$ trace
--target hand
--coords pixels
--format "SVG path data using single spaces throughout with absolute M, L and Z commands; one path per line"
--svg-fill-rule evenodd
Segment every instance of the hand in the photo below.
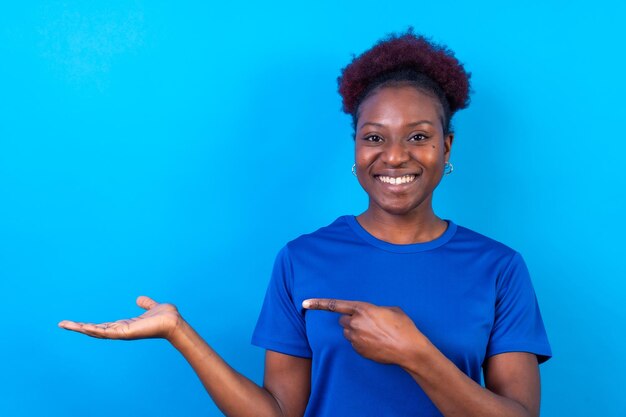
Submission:
M 129 340 L 151 338 L 162 338 L 169 339 L 171 335 L 178 325 L 182 322 L 182 318 L 174 305 L 164 303 L 160 304 L 148 297 L 144 296 L 139 296 L 136 301 L 137 305 L 147 311 L 138 317 L 99 324 L 76 322 L 65 320 L 58 323 L 59 327 L 88 335 L 93 337 L 107 339 L 118 339 Z
M 383 307 L 364 302 L 328 299 L 308 299 L 302 302 L 303 308 L 314 310 L 324 310 L 342 314 L 339 323 L 343 328 L 344 337 L 350 342 L 357 353 L 366 358 L 382 363 L 403 365 L 411 362 L 413 352 L 427 341 L 426 337 L 419 331 L 411 319 L 398 307 Z

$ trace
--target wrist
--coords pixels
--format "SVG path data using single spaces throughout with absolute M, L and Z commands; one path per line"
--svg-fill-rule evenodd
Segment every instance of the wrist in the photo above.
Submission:
M 397 364 L 410 374 L 417 374 L 421 368 L 423 370 L 424 364 L 428 363 L 437 350 L 426 337 L 422 336 L 413 343 L 411 343 L 404 354 L 402 363 Z
M 178 345 L 186 338 L 186 336 L 191 328 L 185 320 L 178 314 L 175 319 L 173 319 L 169 329 L 166 333 L 165 338 L 167 340 L 176 347 Z

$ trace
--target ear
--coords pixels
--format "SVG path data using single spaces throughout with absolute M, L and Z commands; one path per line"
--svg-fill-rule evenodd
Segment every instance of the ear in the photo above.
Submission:
M 454 137 L 454 133 L 449 133 L 444 139 L 444 154 L 445 160 L 449 161 L 451 150 L 452 145 Z

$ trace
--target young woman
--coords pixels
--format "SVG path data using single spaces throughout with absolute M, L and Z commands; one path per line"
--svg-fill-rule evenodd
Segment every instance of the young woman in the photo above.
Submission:
M 538 364 L 552 356 L 531 281 L 521 255 L 509 247 L 437 216 L 432 209 L 432 196 L 443 175 L 453 170 L 450 158 L 454 135 L 449 124 L 453 114 L 469 103 L 469 75 L 450 51 L 408 31 L 402 35 L 392 35 L 353 60 L 343 71 L 338 83 L 345 111 L 352 116 L 355 130 L 355 163 L 352 171 L 369 197 L 369 208 L 357 216 L 341 216 L 329 225 L 286 244 L 279 252 L 252 342 L 266 349 L 264 382 L 262 388 L 234 370 L 189 326 L 173 304 L 160 304 L 147 297 L 138 297 L 137 304 L 148 311 L 136 318 L 101 324 L 62 321 L 59 326 L 95 337 L 114 339 L 165 338 L 185 356 L 220 409 L 228 416 L 282 417 L 319 416 L 391 416 L 535 417 L 539 415 L 540 383 Z

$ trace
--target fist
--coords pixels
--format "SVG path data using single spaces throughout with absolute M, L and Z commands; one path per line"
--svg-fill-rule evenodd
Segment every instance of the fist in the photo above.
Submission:
M 426 340 L 425 336 L 419 331 L 411 319 L 398 307 L 384 307 L 365 302 L 329 299 L 308 299 L 303 302 L 303 307 L 312 310 L 322 310 L 342 314 L 338 322 L 343 328 L 344 337 L 349 341 L 357 353 L 364 357 L 381 363 L 403 365 L 410 362 L 415 352 Z

